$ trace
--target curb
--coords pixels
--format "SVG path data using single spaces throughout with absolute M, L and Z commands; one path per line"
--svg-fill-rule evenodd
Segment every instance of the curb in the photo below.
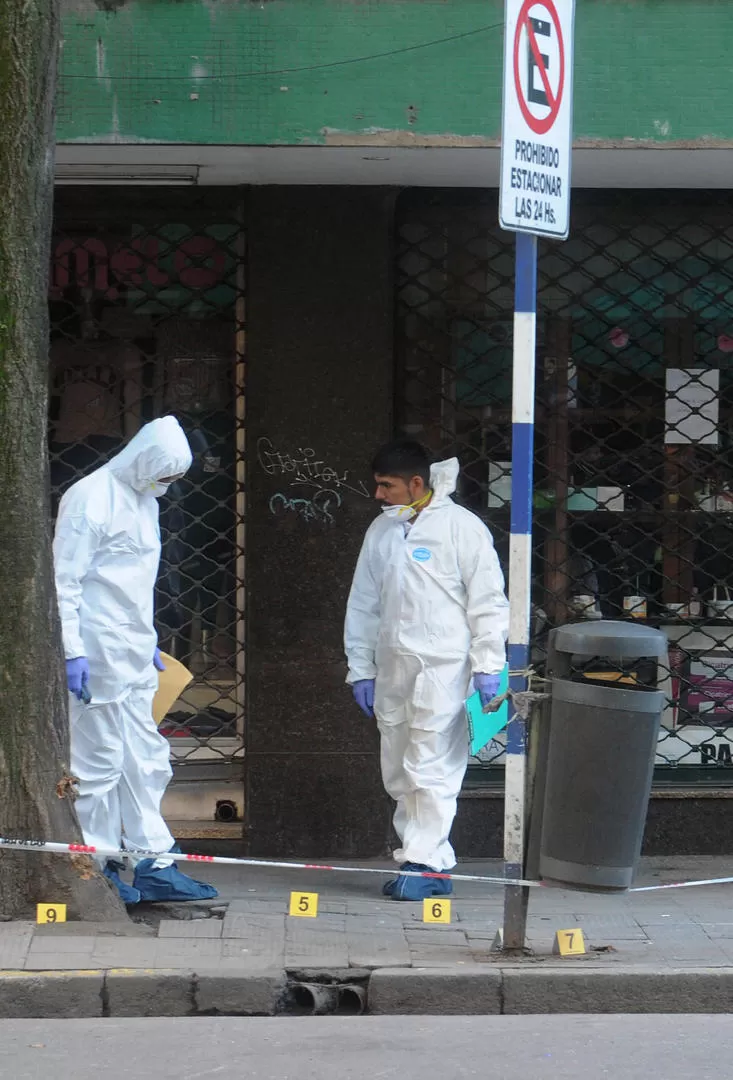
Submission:
M 79 970 L 39 972 L 9 971 L 0 973 L 0 1019 L 37 1018 L 82 1018 L 103 1016 L 103 998 L 104 972 Z
M 643 969 L 620 966 L 606 969 L 522 970 L 503 969 L 504 1014 L 569 1013 L 700 1013 L 717 1014 L 733 1012 L 733 968 L 668 968 Z
M 459 971 L 444 969 L 414 968 L 406 969 L 378 969 L 372 973 L 368 990 L 368 1013 L 380 1015 L 494 1015 L 502 1013 L 502 972 L 499 967 L 467 966 Z
M 630 966 L 538 969 L 515 966 L 466 966 L 459 971 L 442 968 L 377 968 L 363 981 L 370 1015 L 503 1015 L 651 1013 L 694 1013 L 723 1014 L 733 1012 L 733 968 L 644 968 Z M 0 1019 L 38 1019 L 110 1017 L 273 1016 L 292 1015 L 292 989 L 301 980 L 281 970 L 244 974 L 211 970 L 96 969 L 61 971 L 0 971 Z M 355 977 L 346 971 L 313 970 L 312 979 L 323 986 L 352 984 Z
M 286 976 L 282 971 L 243 975 L 216 972 L 151 969 L 95 969 L 70 971 L 0 971 L 0 1019 L 32 1018 L 38 1019 L 115 1017 L 177 1017 L 203 1015 L 273 1016 L 281 1012 L 280 1004 L 286 988 Z
M 461 974 L 443 969 L 383 969 L 373 973 L 369 988 L 368 1012 L 386 1014 L 473 1015 L 479 1014 L 534 1015 L 546 1014 L 691 1013 L 721 1014 L 733 1012 L 733 968 L 645 968 L 620 965 L 616 967 L 549 968 L 498 966 L 490 970 L 465 967 Z

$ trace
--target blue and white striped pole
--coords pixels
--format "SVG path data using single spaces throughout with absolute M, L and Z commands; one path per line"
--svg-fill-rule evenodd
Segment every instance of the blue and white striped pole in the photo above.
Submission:
M 508 657 L 511 691 L 526 690 L 530 653 L 532 530 L 536 321 L 537 236 L 517 232 L 515 264 L 515 300 L 513 348 L 511 525 L 509 571 L 509 624 Z M 517 880 L 524 877 L 526 806 L 527 720 L 510 712 L 506 745 L 504 835 L 505 878 Z M 526 939 L 527 891 L 521 886 L 506 886 L 505 891 L 503 931 L 504 949 L 521 949 Z

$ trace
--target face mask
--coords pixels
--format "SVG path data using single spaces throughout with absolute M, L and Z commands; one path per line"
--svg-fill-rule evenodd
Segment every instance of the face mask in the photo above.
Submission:
M 166 494 L 170 486 L 169 484 L 163 484 L 157 481 L 152 481 L 149 485 L 147 491 L 155 497 L 158 498 Z
M 404 522 L 409 522 L 423 509 L 427 506 L 432 497 L 432 491 L 428 491 L 427 493 L 413 504 L 405 505 L 387 505 L 382 507 L 382 513 L 392 518 L 398 518 Z
M 386 505 L 382 507 L 382 513 L 390 518 L 399 519 L 403 521 L 409 521 L 415 516 L 416 512 L 413 506 L 407 505 L 398 505 Z

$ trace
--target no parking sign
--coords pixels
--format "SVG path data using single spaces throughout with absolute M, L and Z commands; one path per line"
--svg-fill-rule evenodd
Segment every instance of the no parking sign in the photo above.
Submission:
M 565 239 L 568 235 L 569 220 L 572 135 L 572 89 L 574 0 L 506 0 L 501 163 L 500 224 L 505 229 Z

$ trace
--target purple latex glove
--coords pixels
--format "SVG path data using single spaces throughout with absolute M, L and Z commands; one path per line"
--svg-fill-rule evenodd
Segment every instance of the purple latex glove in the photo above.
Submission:
M 374 714 L 373 708 L 374 704 L 375 684 L 375 679 L 366 679 L 355 682 L 352 686 L 354 698 L 362 712 L 368 717 L 373 718 Z
M 500 675 L 496 674 L 476 673 L 473 678 L 475 689 L 479 692 L 482 709 L 484 708 L 497 697 L 499 691 L 500 681 Z
M 88 661 L 86 657 L 80 657 L 72 659 L 66 660 L 66 670 L 68 690 L 80 701 L 89 701 L 89 694 L 86 685 L 88 683 L 90 672 Z
M 165 664 L 163 662 L 161 655 L 160 649 L 156 647 L 155 651 L 153 661 L 154 666 L 157 671 L 162 672 L 166 670 Z

